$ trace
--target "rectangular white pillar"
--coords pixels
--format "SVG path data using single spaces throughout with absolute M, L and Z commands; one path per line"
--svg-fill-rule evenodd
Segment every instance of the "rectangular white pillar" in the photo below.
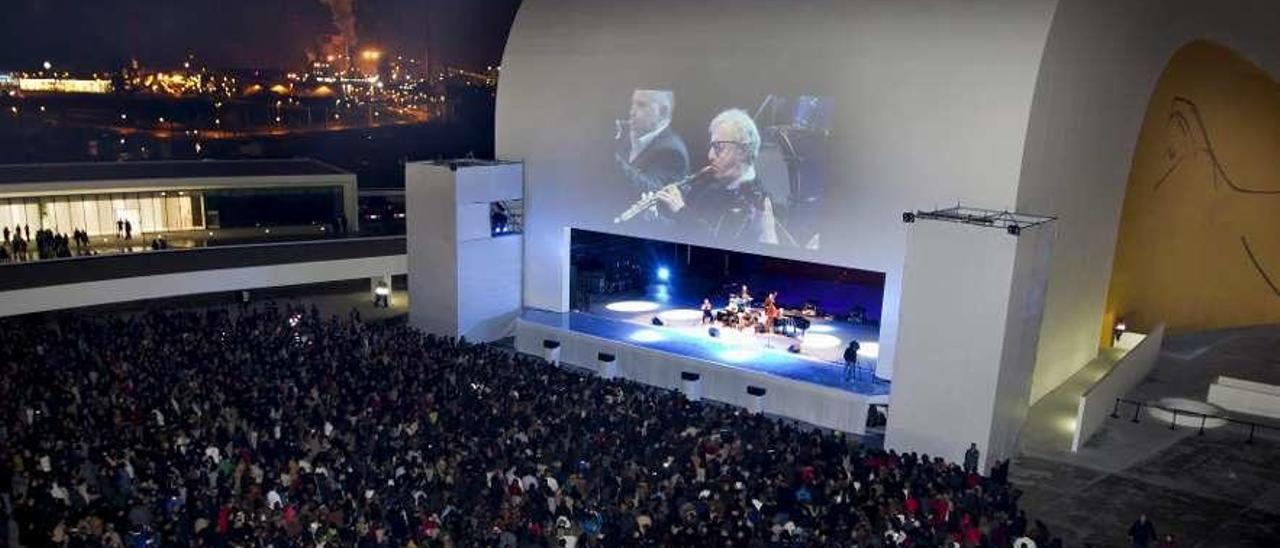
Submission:
M 452 336 L 463 336 L 472 341 L 491 341 L 512 335 L 521 304 L 522 234 L 516 233 L 492 234 L 490 207 L 491 203 L 523 199 L 523 165 L 519 163 L 459 161 L 455 162 L 417 162 L 406 165 L 406 210 L 409 275 L 410 323 L 428 332 Z
M 1049 223 L 1022 229 L 1018 236 L 998 227 L 920 219 L 909 227 L 898 327 L 897 355 L 889 407 L 885 447 L 903 451 L 915 451 L 961 463 L 970 443 L 976 443 L 981 453 L 980 469 L 1012 455 L 1018 431 L 1025 418 L 1046 286 L 1052 229 Z

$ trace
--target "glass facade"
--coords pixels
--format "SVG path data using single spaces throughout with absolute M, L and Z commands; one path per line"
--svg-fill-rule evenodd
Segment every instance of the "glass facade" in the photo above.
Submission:
M 117 221 L 128 220 L 132 225 L 134 234 L 196 230 L 205 228 L 204 198 L 201 192 L 173 191 L 86 194 L 11 198 L 0 198 L 0 227 L 28 226 L 32 230 L 48 229 L 59 233 L 72 234 L 74 230 L 86 230 L 90 236 L 115 235 Z
M 202 196 L 210 217 L 217 220 L 209 223 L 219 228 L 326 225 L 333 225 L 343 214 L 343 192 L 341 187 L 256 188 L 207 190 Z
M 342 187 L 292 187 L 156 191 L 16 197 L 0 197 L 0 227 L 29 226 L 32 231 L 47 229 L 70 235 L 76 229 L 87 230 L 90 236 L 116 235 L 116 221 L 129 220 L 133 234 L 180 232 L 193 230 L 288 226 L 336 225 L 344 215 Z

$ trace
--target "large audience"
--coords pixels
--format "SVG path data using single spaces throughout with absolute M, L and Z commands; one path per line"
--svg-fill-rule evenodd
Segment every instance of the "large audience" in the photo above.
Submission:
M 940 459 L 863 448 L 852 437 L 765 417 L 719 404 L 690 401 L 675 392 L 581 374 L 494 347 L 423 334 L 402 324 L 361 322 L 358 316 L 324 318 L 314 309 L 269 305 L 197 312 L 152 312 L 109 317 L 68 316 L 47 320 L 20 319 L 0 323 L 0 410 L 0 471 L 5 503 L 22 546 L 502 546 L 506 547 L 607 546 L 971 546 L 1052 545 L 1046 526 L 1028 522 L 1000 468 L 987 478 Z

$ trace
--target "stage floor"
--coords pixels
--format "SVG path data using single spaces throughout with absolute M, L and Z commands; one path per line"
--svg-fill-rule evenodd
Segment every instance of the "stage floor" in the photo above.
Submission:
M 856 338 L 862 347 L 859 360 L 862 365 L 873 361 L 878 347 L 878 333 L 875 327 L 831 321 L 816 321 L 801 343 L 802 354 L 789 353 L 786 348 L 797 339 L 778 335 L 766 337 L 721 328 L 721 337 L 709 337 L 706 326 L 698 326 L 696 318 L 690 318 L 687 309 L 659 305 L 644 311 L 609 310 L 609 301 L 592 307 L 592 313 L 575 312 L 559 313 L 533 309 L 524 309 L 520 318 L 530 322 L 714 363 L 736 369 L 757 372 L 868 396 L 883 396 L 889 393 L 890 381 L 871 379 L 865 368 L 846 383 L 841 355 L 849 339 Z M 667 318 L 666 325 L 659 327 L 648 324 L 655 314 Z

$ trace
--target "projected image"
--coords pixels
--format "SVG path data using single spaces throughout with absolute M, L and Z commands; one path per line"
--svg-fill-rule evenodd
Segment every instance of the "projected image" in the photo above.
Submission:
M 818 249 L 820 242 L 821 199 L 827 176 L 826 165 L 831 113 L 829 99 L 815 96 L 782 97 L 766 94 L 754 112 L 731 106 L 716 109 L 703 121 L 677 114 L 677 96 L 672 90 L 637 89 L 632 93 L 628 119 L 616 121 L 614 161 L 620 185 L 630 200 L 619 204 L 615 224 L 660 226 L 689 237 L 729 243 L 777 245 Z M 682 136 L 676 127 L 702 127 L 702 134 Z

